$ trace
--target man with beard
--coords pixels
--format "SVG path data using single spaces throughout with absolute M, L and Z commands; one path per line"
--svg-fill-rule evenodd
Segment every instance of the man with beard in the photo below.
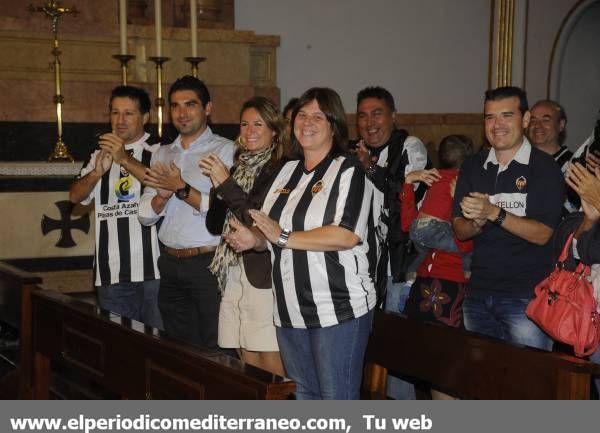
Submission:
M 159 305 L 167 335 L 179 340 L 200 346 L 216 347 L 217 341 L 219 302 L 219 292 L 216 278 L 208 269 L 221 238 L 210 233 L 205 225 L 212 185 L 210 178 L 203 173 L 198 165 L 200 160 L 210 154 L 214 154 L 229 167 L 233 164 L 234 146 L 232 141 L 213 133 L 207 122 L 213 107 L 208 89 L 202 81 L 192 76 L 185 76 L 173 82 L 168 95 L 171 119 L 179 134 L 173 143 L 162 147 L 152 158 L 151 168 L 146 171 L 144 182 L 148 185 L 141 200 L 139 217 L 142 224 L 152 227 L 162 219 L 158 237 L 165 247 L 158 263 L 161 274 Z

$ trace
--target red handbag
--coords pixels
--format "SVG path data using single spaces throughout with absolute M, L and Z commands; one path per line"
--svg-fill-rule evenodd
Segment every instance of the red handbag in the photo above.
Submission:
M 595 351 L 600 343 L 600 318 L 597 311 L 597 303 L 593 295 L 593 288 L 589 279 L 590 273 L 590 266 L 580 263 L 574 271 L 565 270 L 564 265 L 575 233 L 572 233 L 564 246 L 554 271 L 535 287 L 535 298 L 527 305 L 526 315 L 555 340 L 573 346 L 576 356 L 588 356 Z

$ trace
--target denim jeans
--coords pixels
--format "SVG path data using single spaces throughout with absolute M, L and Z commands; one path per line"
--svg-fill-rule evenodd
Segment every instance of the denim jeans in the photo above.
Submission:
M 158 279 L 145 281 L 143 284 L 144 288 L 143 301 L 141 311 L 141 320 L 143 323 L 158 329 L 163 330 L 164 328 L 162 319 L 158 305 L 158 296 L 160 284 L 160 280 Z
M 97 286 L 98 302 L 99 307 L 128 318 L 139 321 L 151 326 L 162 329 L 162 322 L 158 306 L 158 291 L 160 280 L 150 280 L 141 282 L 120 283 L 102 286 Z
M 385 310 L 392 312 L 402 313 L 409 295 L 411 287 L 411 282 L 402 282 L 394 283 L 390 276 L 388 280 Z M 392 398 L 398 400 L 415 400 L 415 393 L 413 384 L 389 373 L 387 384 L 387 395 Z
M 527 318 L 525 311 L 530 299 L 514 298 L 489 294 L 483 294 L 468 292 L 463 303 L 463 312 L 465 329 L 511 342 L 550 351 L 552 347 L 552 339 L 546 334 L 533 322 Z
M 408 282 L 400 282 L 394 283 L 392 277 L 388 277 L 387 289 L 385 306 L 385 310 L 392 312 L 402 313 L 409 295 L 412 284 L 412 281 Z
M 429 249 L 437 249 L 447 252 L 460 253 L 456 243 L 453 230 L 449 222 L 441 221 L 429 218 L 430 219 L 415 219 L 410 226 L 410 237 L 419 253 L 415 260 L 409 265 L 408 272 L 416 272 L 418 267 L 427 255 Z M 469 272 L 471 265 L 471 253 L 461 253 L 463 265 L 463 270 Z
M 354 400 L 360 398 L 360 388 L 364 363 L 364 357 L 373 318 L 373 310 L 359 318 L 348 320 L 330 327 L 309 329 L 277 327 L 276 332 L 281 355 L 288 376 L 296 382 L 296 396 L 298 400 Z

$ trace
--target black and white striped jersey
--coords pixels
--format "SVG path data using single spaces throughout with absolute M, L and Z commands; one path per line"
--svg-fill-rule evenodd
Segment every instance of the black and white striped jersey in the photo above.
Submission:
M 554 159 L 561 169 L 561 172 L 565 175 L 568 168 L 570 162 L 573 156 L 573 152 L 572 152 L 565 146 L 561 146 L 557 152 L 552 155 Z
M 96 286 L 159 279 L 157 263 L 159 252 L 158 238 L 155 226 L 144 226 L 139 223 L 138 216 L 139 203 L 142 192 L 142 187 L 139 181 L 124 168 L 114 162 L 111 167 L 96 185 L 91 194 L 81 203 L 88 204 L 95 200 L 95 241 L 94 282 Z M 125 145 L 125 150 L 145 165 L 149 166 L 152 154 L 159 148 L 160 144 L 150 145 L 146 144 L 149 134 L 145 134 L 139 141 Z M 84 176 L 94 169 L 99 149 L 91 155 L 89 162 L 81 170 L 80 177 Z
M 262 209 L 282 227 L 295 231 L 306 231 L 328 225 L 343 227 L 355 233 L 362 241 L 350 250 L 324 252 L 282 249 L 275 245 L 270 245 L 273 265 L 273 281 L 276 304 L 274 317 L 276 326 L 300 328 L 315 328 L 331 326 L 364 315 L 375 306 L 376 298 L 373 280 L 369 273 L 368 250 L 367 238 L 373 227 L 367 224 L 372 207 L 373 187 L 354 158 L 338 157 L 327 157 L 310 172 L 306 171 L 302 161 L 290 161 L 282 168 L 267 194 Z

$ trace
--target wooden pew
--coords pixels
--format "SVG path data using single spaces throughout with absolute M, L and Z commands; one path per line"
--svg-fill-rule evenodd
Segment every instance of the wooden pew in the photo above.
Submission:
M 286 399 L 295 389 L 294 383 L 287 379 L 245 364 L 238 360 L 211 349 L 197 348 L 161 337 L 157 330 L 137 322 L 114 315 L 68 296 L 49 291 L 34 291 L 32 296 L 33 320 L 34 398 L 47 400 L 50 396 L 52 365 L 58 363 L 70 370 L 75 370 L 121 397 L 127 399 Z
M 363 392 L 372 398 L 385 399 L 387 370 L 406 375 L 429 384 L 434 388 L 458 397 L 474 399 L 589 399 L 591 375 L 600 374 L 600 366 L 576 357 L 510 344 L 484 336 L 435 323 L 427 323 L 409 319 L 399 314 L 377 311 L 375 316 L 373 332 L 368 345 L 366 358 L 367 364 Z
M 3 378 L 2 388 L 5 390 L 13 388 L 17 389 L 17 394 L 10 397 L 30 398 L 32 394 L 32 385 L 31 380 L 32 376 L 31 327 L 31 293 L 42 282 L 41 278 L 35 275 L 21 270 L 13 266 L 0 262 L 0 319 L 19 331 L 19 344 L 18 355 L 15 364 L 16 370 Z

